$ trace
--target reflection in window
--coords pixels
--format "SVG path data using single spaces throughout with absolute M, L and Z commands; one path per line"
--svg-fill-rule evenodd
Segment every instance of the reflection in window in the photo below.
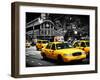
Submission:
M 83 41 L 81 44 L 82 47 L 86 47 L 85 43 Z

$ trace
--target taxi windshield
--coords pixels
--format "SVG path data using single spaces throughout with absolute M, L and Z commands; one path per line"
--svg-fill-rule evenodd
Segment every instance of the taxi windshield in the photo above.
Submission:
M 63 49 L 69 48 L 73 47 L 67 44 L 69 43 L 59 43 L 57 44 L 56 45 L 57 50 L 58 49 Z
M 89 42 L 86 42 L 86 46 L 89 47 Z
M 41 43 L 41 41 L 37 41 L 37 43 Z
M 48 41 L 44 41 L 41 43 L 48 43 Z

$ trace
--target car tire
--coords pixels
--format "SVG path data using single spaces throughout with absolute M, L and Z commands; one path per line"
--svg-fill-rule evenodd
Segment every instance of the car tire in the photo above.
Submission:
M 45 61 L 47 58 L 45 53 L 41 53 L 42 56 Z
M 39 51 L 39 48 L 37 48 L 37 51 Z
M 59 64 L 63 64 L 64 63 L 63 59 L 61 55 L 58 55 L 57 60 L 57 61 Z
M 90 55 L 89 51 L 86 56 L 87 59 L 89 59 Z

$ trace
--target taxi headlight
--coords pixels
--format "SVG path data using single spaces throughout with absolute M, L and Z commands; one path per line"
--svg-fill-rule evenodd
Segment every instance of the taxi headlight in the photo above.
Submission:
M 64 54 L 64 56 L 72 56 L 72 54 Z

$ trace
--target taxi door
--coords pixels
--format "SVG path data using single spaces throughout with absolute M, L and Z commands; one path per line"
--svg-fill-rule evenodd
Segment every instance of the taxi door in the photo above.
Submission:
M 56 59 L 56 54 L 57 56 L 56 51 L 55 44 L 52 44 L 51 48 L 49 52 L 50 56 L 50 58 L 55 59 Z
M 51 56 L 50 57 L 51 45 L 53 44 L 49 43 L 48 44 L 45 49 L 44 51 L 47 57 L 50 58 Z

